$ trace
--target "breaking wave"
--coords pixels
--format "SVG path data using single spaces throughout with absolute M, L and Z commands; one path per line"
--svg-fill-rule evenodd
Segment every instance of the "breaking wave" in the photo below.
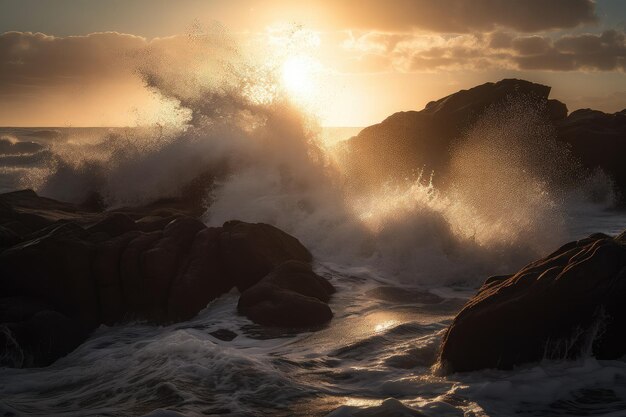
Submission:
M 146 65 L 138 70 L 148 86 L 171 104 L 177 124 L 162 124 L 138 128 L 67 130 L 20 140 L 6 136 L 0 144 L 4 180 L 3 189 L 31 187 L 43 195 L 80 203 L 95 194 L 108 207 L 144 204 L 158 199 L 191 193 L 206 206 L 205 223 L 215 225 L 234 218 L 274 224 L 301 239 L 321 261 L 347 265 L 365 266 L 390 279 L 410 285 L 476 284 L 488 274 L 509 272 L 567 238 L 568 207 L 587 200 L 588 192 L 573 191 L 565 181 L 576 168 L 537 111 L 522 100 L 513 101 L 498 109 L 490 109 L 459 141 L 451 153 L 451 182 L 445 189 L 436 189 L 429 180 L 433 173 L 423 173 L 417 180 L 401 184 L 387 184 L 365 195 L 350 192 L 350 180 L 326 143 L 314 117 L 292 102 L 276 80 L 275 68 L 251 65 L 230 42 L 212 40 L 207 47 L 216 58 L 206 63 L 207 54 L 199 54 L 203 60 L 186 71 L 146 57 Z M 608 180 L 600 176 L 587 181 L 591 190 L 607 188 Z

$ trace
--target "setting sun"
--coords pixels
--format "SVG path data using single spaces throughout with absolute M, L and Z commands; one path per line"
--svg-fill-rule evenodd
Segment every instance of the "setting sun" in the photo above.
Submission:
M 310 57 L 302 55 L 297 55 L 288 58 L 283 64 L 281 70 L 281 81 L 284 88 L 292 97 L 298 101 L 303 101 L 307 102 L 311 100 L 315 92 L 315 76 L 320 64 Z

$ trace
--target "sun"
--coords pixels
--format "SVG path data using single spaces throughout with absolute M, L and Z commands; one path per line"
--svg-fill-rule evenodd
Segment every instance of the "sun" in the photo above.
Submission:
M 302 102 L 307 102 L 312 100 L 315 94 L 316 86 L 315 79 L 319 64 L 311 57 L 304 55 L 295 55 L 286 59 L 282 65 L 281 70 L 281 82 L 284 88 L 289 95 L 296 100 Z

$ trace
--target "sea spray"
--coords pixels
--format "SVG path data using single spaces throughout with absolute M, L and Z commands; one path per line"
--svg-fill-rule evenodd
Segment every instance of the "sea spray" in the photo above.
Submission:
M 51 142 L 43 162 L 22 175 L 19 186 L 33 188 L 43 195 L 79 203 L 96 192 L 107 207 L 144 204 L 163 198 L 177 197 L 192 184 L 207 208 L 202 220 L 213 226 L 232 219 L 273 224 L 294 235 L 309 247 L 319 261 L 351 266 L 365 266 L 383 276 L 407 285 L 442 286 L 450 283 L 477 286 L 487 275 L 511 272 L 565 239 L 566 199 L 572 192 L 565 180 L 576 167 L 563 148 L 555 142 L 549 125 L 541 116 L 541 110 L 522 100 L 510 101 L 501 108 L 488 110 L 459 140 L 450 152 L 451 166 L 449 182 L 437 189 L 429 179 L 438 173 L 424 172 L 415 179 L 371 189 L 365 194 L 355 192 L 333 147 L 325 145 L 314 117 L 293 102 L 277 82 L 276 67 L 246 62 L 236 45 L 220 36 L 190 40 L 198 58 L 185 66 L 173 59 L 161 62 L 148 55 L 138 71 L 150 88 L 174 105 L 179 124 L 95 132 L 72 132 Z

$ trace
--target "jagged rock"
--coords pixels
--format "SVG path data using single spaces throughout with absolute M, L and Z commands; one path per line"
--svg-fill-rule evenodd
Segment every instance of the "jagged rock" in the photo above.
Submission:
M 20 241 L 20 237 L 16 233 L 10 229 L 0 225 L 0 251 L 5 248 L 10 247 L 16 244 Z
M 135 221 L 125 214 L 121 213 L 112 213 L 111 215 L 107 215 L 104 219 L 99 221 L 86 229 L 90 234 L 101 233 L 106 233 L 107 236 L 111 237 L 115 237 L 133 230 L 137 230 L 138 227 Z
M 5 344 L 0 343 L 0 356 L 4 355 L 20 366 L 47 364 L 75 348 L 78 335 L 84 337 L 99 324 L 113 325 L 129 319 L 138 319 L 156 323 L 165 323 L 192 318 L 211 301 L 235 287 L 244 290 L 254 286 L 279 265 L 290 260 L 302 261 L 306 272 L 296 275 L 302 282 L 284 281 L 284 277 L 268 278 L 266 282 L 284 286 L 284 290 L 299 297 L 300 314 L 309 312 L 315 317 L 332 314 L 326 303 L 332 286 L 310 271 L 311 254 L 297 239 L 268 224 L 253 224 L 236 221 L 227 222 L 223 227 L 209 228 L 195 218 L 179 215 L 161 205 L 152 214 L 144 209 L 109 213 L 85 212 L 80 207 L 39 197 L 31 191 L 0 194 L 0 230 L 2 239 L 0 249 L 0 318 Z M 49 340 L 56 330 L 66 342 Z M 28 353 L 28 359 L 14 359 L 20 350 Z M 24 302 L 23 312 L 15 306 Z
M 168 303 L 168 317 L 173 320 L 183 320 L 193 318 L 207 303 L 207 298 L 213 299 L 224 293 L 228 292 L 233 286 L 233 282 L 222 265 L 219 249 L 219 242 L 220 228 L 208 228 L 198 232 L 190 249 L 186 263 L 181 269 L 172 283 Z
M 78 321 L 71 319 L 56 311 L 43 310 L 36 313 L 27 320 L 0 324 L 0 343 L 1 349 L 0 366 L 17 367 L 36 367 L 49 365 L 59 358 L 70 352 L 80 345 L 88 335 L 88 329 L 81 325 Z
M 137 238 L 141 232 L 130 232 L 103 242 L 97 246 L 92 265 L 94 279 L 98 296 L 98 302 L 101 322 L 107 325 L 113 325 L 121 321 L 127 313 L 122 292 L 120 262 L 122 255 L 131 241 Z
M 420 171 L 427 176 L 434 171 L 433 182 L 439 186 L 446 187 L 455 142 L 476 123 L 488 108 L 498 108 L 509 99 L 521 98 L 545 115 L 546 123 L 551 123 L 557 140 L 566 143 L 567 152 L 589 170 L 601 169 L 614 180 L 617 190 L 621 192 L 621 202 L 626 204 L 626 165 L 623 157 L 626 153 L 626 110 L 612 114 L 588 109 L 577 110 L 568 115 L 567 105 L 557 100 L 549 99 L 550 87 L 522 80 L 505 79 L 495 83 L 488 83 L 466 90 L 462 90 L 436 101 L 429 102 L 422 111 L 409 111 L 394 113 L 378 124 L 364 128 L 358 135 L 338 145 L 338 151 L 351 183 L 360 188 L 376 187 L 391 180 L 403 181 L 407 178 L 415 178 Z
M 422 111 L 409 111 L 394 113 L 382 122 L 365 128 L 356 136 L 340 144 L 340 154 L 344 154 L 343 163 L 352 182 L 360 186 L 379 185 L 391 179 L 401 180 L 414 176 L 416 172 L 422 170 L 428 174 L 433 170 L 437 173 L 435 181 L 445 181 L 451 157 L 450 153 L 451 145 L 490 107 L 495 106 L 517 97 L 544 106 L 547 120 L 558 120 L 567 115 L 566 105 L 555 100 L 547 100 L 551 87 L 516 79 L 506 79 L 495 83 L 488 83 L 466 90 L 462 90 L 436 101 L 430 102 Z
M 38 312 L 48 310 L 50 307 L 34 299 L 25 297 L 8 297 L 6 298 L 0 298 L 0 323 L 19 322 L 27 320 L 33 316 Z
M 238 311 L 257 323 L 264 325 L 284 327 L 300 327 L 321 325 L 329 321 L 333 315 L 327 304 L 331 294 L 335 292 L 334 287 L 325 279 L 315 274 L 308 263 L 297 261 L 288 261 L 281 264 L 259 282 L 242 293 L 238 305 Z
M 551 255 L 530 264 L 514 275 L 489 278 L 456 317 L 444 336 L 440 354 L 441 369 L 446 372 L 460 372 L 491 368 L 509 369 L 517 365 L 547 358 L 568 359 L 591 353 L 600 359 L 616 359 L 626 354 L 626 338 L 623 333 L 626 322 L 626 244 L 622 234 L 615 239 L 600 233 L 588 238 L 566 244 Z
M 567 106 L 563 103 L 555 99 L 549 99 L 547 102 L 547 109 L 548 115 L 550 120 L 555 121 L 559 121 L 565 119 L 568 115 L 568 110 Z
M 599 167 L 613 178 L 617 189 L 621 194 L 621 201 L 626 203 L 626 164 L 624 160 L 626 153 L 626 112 L 621 112 L 610 114 L 588 109 L 582 109 L 573 112 L 565 119 L 557 123 L 559 139 L 569 144 L 573 153 L 587 168 L 594 169 Z
M 297 260 L 311 263 L 312 257 L 309 251 L 295 238 L 270 225 L 258 223 L 253 224 L 236 221 L 229 221 L 224 224 L 220 237 L 220 254 L 226 268 L 232 276 L 238 289 L 243 292 L 262 278 L 278 265 L 287 260 Z
M 20 243 L 0 253 L 0 293 L 4 296 L 25 296 L 45 301 L 58 311 L 69 316 L 80 316 L 85 323 L 98 323 L 98 316 L 94 282 L 91 278 L 91 262 L 94 249 L 93 244 L 83 239 L 86 231 L 73 223 L 64 223 L 57 226 L 44 235 Z

